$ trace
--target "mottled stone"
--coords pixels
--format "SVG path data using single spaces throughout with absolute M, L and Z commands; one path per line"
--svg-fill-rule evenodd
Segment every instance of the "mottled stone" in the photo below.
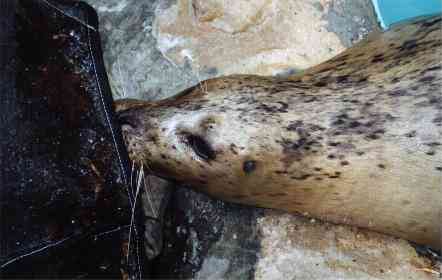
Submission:
M 161 5 L 156 8 L 153 34 L 157 39 L 157 47 L 168 60 L 177 65 L 190 65 L 193 72 L 202 75 L 254 74 L 269 75 L 286 74 L 315 65 L 332 57 L 342 51 L 354 41 L 360 39 L 370 30 L 374 29 L 376 25 L 366 1 L 294 0 L 183 0 Z
M 418 256 L 414 248 L 403 240 L 348 226 L 325 223 L 320 221 L 273 211 L 267 211 L 263 217 L 258 218 L 257 224 L 261 235 L 260 257 L 256 266 L 255 279 L 291 279 L 295 274 L 297 279 L 389 279 L 393 280 L 404 277 L 403 279 L 434 279 L 437 268 L 428 259 Z M 427 273 L 433 269 L 435 273 Z

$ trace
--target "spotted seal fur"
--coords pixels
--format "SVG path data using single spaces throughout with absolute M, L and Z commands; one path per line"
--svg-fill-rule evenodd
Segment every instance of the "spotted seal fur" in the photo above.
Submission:
M 442 105 L 441 86 L 442 76 L 441 17 L 437 16 L 400 24 L 383 33 L 374 34 L 329 61 L 287 78 L 246 75 L 234 75 L 207 80 L 171 98 L 156 102 L 124 100 L 117 103 L 123 131 L 131 158 L 136 161 L 145 163 L 158 175 L 186 183 L 215 197 L 234 202 L 303 213 L 328 221 L 358 226 L 440 248 L 442 193 Z

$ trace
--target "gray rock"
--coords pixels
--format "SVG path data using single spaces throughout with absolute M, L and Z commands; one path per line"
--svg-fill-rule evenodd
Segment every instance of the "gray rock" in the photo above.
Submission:
M 177 93 L 190 85 L 199 82 L 186 65 L 180 66 L 174 65 L 164 58 L 161 53 L 156 47 L 157 43 L 151 32 L 155 9 L 157 5 L 156 1 L 122 0 L 89 0 L 85 2 L 93 6 L 98 13 L 100 22 L 100 29 L 103 45 L 104 58 L 114 98 L 139 98 L 147 100 L 157 100 Z
M 379 30 L 375 13 L 371 1 L 338 0 L 334 0 L 331 4 L 329 9 L 324 18 L 327 23 L 327 30 L 336 34 L 337 34 L 344 46 L 348 48 L 355 43 L 361 40 L 372 31 Z
M 222 279 L 253 279 L 254 271 L 260 249 L 260 240 L 256 222 L 263 214 L 264 210 L 227 203 L 209 198 L 203 195 L 180 187 L 173 195 L 166 214 L 164 231 L 165 244 L 163 253 L 153 264 L 154 269 L 153 276 L 158 279 L 169 278 Z

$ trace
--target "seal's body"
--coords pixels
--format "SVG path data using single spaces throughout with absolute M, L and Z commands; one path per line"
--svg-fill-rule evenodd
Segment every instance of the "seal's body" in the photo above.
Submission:
M 441 84 L 442 78 L 440 16 L 399 25 L 384 33 L 373 35 L 329 61 L 289 78 L 236 75 L 208 80 L 172 98 L 153 103 L 127 100 L 116 104 L 123 122 L 123 130 L 131 158 L 146 163 L 156 174 L 186 183 L 215 197 L 239 203 L 306 213 L 310 216 L 333 222 L 354 225 L 397 236 L 440 249 L 440 233 L 442 198 L 442 110 Z

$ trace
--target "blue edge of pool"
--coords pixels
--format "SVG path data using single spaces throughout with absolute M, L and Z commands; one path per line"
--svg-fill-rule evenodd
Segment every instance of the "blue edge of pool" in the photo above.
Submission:
M 380 25 L 383 29 L 388 29 L 392 24 L 411 18 L 424 15 L 442 13 L 442 0 L 376 0 L 372 0 L 373 5 Z

